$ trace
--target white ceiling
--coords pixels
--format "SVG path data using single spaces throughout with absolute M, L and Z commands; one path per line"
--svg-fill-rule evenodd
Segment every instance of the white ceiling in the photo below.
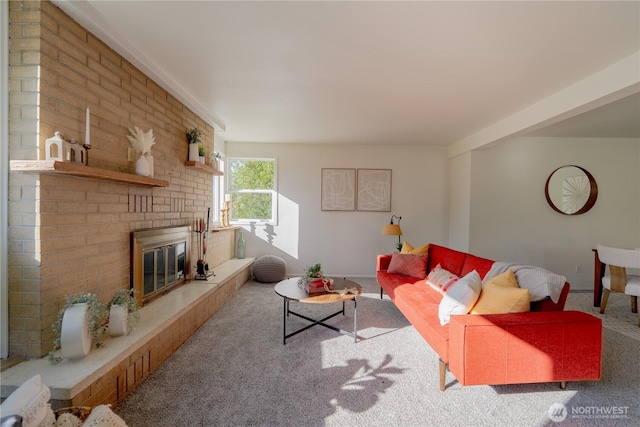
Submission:
M 260 142 L 387 143 L 450 145 L 475 137 L 495 125 L 636 54 L 640 51 L 640 1 L 611 2 L 481 2 L 341 2 L 75 1 L 53 0 L 60 7 L 220 130 L 224 140 Z M 611 89 L 601 100 L 587 99 L 584 106 L 560 111 L 549 123 L 584 112 L 582 116 L 534 132 L 538 135 L 640 137 L 640 75 L 634 85 L 623 90 Z

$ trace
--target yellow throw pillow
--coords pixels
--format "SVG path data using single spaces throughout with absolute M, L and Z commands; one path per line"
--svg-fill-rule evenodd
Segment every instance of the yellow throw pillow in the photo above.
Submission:
M 426 244 L 415 249 L 412 245 L 405 241 L 406 242 L 403 242 L 402 248 L 400 253 L 403 254 L 425 255 L 427 255 L 429 246 L 429 244 Z
M 482 285 L 482 290 L 478 300 L 470 312 L 472 314 L 494 314 L 507 313 L 530 312 L 530 299 L 528 289 L 519 287 L 517 280 L 513 271 L 509 269 L 508 271 L 490 279 Z
M 517 279 L 514 273 L 510 268 L 507 271 L 490 279 L 485 283 L 483 283 L 483 287 L 488 284 L 493 283 L 500 286 L 510 288 L 519 288 L 519 283 L 518 285 Z

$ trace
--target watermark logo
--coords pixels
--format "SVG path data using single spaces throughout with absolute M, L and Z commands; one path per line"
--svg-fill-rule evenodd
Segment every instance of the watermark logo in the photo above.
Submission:
M 548 409 L 547 414 L 552 421 L 558 423 L 563 421 L 567 418 L 574 419 L 625 419 L 629 418 L 629 407 L 625 406 L 572 406 L 568 409 L 564 404 L 558 403 L 554 403 Z
M 568 414 L 567 408 L 563 404 L 559 403 L 553 403 L 549 408 L 547 413 L 549 417 L 552 421 L 557 423 L 565 420 Z

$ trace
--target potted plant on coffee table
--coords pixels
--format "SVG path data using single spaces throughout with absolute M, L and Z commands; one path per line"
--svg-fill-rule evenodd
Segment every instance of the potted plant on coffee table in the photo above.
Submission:
M 304 268 L 303 276 L 298 279 L 298 284 L 304 288 L 306 292 L 311 293 L 309 294 L 325 292 L 325 282 L 328 280 L 323 277 L 321 265 L 320 263 Z

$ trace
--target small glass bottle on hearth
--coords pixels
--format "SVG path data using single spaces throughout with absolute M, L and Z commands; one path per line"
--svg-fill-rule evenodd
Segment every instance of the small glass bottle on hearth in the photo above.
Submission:
M 239 236 L 237 241 L 236 250 L 236 255 L 237 259 L 244 259 L 245 257 L 246 243 L 243 234 L 242 230 L 239 231 Z

